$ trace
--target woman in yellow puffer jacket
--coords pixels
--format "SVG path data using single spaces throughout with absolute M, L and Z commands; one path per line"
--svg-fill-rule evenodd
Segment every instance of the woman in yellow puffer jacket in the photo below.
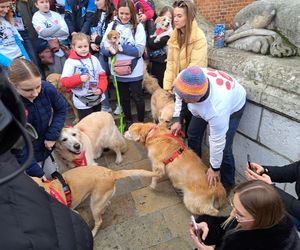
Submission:
M 207 43 L 205 35 L 203 31 L 199 28 L 195 19 L 196 13 L 196 8 L 194 4 L 191 0 L 180 0 L 173 3 L 174 10 L 174 22 L 175 28 L 168 42 L 168 50 L 167 65 L 164 77 L 164 81 L 163 86 L 165 90 L 171 91 L 173 87 L 173 82 L 177 76 L 179 72 L 188 67 L 191 66 L 207 67 Z
M 163 88 L 173 94 L 173 82 L 179 73 L 180 72 L 190 66 L 207 67 L 207 41 L 204 33 L 198 26 L 195 17 L 197 12 L 196 7 L 192 0 L 179 0 L 174 2 L 173 6 L 174 10 L 174 24 L 175 28 L 168 42 L 168 51 L 166 71 L 164 75 Z M 181 118 L 180 123 L 185 125 L 185 132 L 186 132 L 192 116 L 191 112 L 187 109 L 187 104 L 183 102 L 181 110 Z

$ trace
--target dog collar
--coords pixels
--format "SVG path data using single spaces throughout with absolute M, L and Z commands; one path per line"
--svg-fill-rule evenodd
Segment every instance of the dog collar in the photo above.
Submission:
M 148 132 L 145 137 L 145 144 L 148 138 L 154 131 L 158 126 L 156 125 L 154 125 Z
M 164 29 L 160 28 L 156 30 L 156 34 L 159 35 L 165 31 Z
M 82 151 L 79 156 L 80 157 L 72 161 L 75 165 L 75 167 L 87 166 L 87 162 L 85 152 L 86 151 Z

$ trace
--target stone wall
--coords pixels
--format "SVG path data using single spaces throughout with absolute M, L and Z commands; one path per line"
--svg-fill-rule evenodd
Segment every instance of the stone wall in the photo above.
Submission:
M 300 159 L 300 57 L 286 58 L 279 59 L 236 50 L 228 48 L 218 49 L 209 48 L 209 66 L 218 69 L 226 71 L 235 77 L 247 90 L 247 103 L 245 111 L 239 127 L 237 136 L 235 137 L 233 149 L 236 161 L 236 168 L 239 174 L 244 175 L 246 160 L 246 155 L 250 153 L 251 161 L 263 164 L 276 165 L 283 165 Z M 294 193 L 294 188 L 290 185 L 280 185 L 289 192 Z

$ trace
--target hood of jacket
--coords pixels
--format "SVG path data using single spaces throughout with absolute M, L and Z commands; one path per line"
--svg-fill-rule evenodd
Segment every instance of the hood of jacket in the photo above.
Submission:
M 75 51 L 75 50 L 72 49 L 70 53 L 69 58 L 79 60 L 89 58 L 91 58 L 91 53 L 88 53 L 86 57 L 85 55 L 84 57 L 78 55 Z

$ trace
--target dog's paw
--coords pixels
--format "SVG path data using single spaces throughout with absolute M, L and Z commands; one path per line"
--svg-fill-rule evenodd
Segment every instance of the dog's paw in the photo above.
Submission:
M 123 160 L 122 157 L 117 157 L 115 161 L 116 164 L 120 164 Z
M 109 50 L 111 53 L 111 54 L 115 55 L 117 52 L 114 48 L 110 47 Z
M 118 49 L 121 53 L 123 50 L 122 46 L 120 45 L 118 48 Z
M 156 183 L 152 183 L 149 185 L 150 189 L 155 190 L 156 188 Z

